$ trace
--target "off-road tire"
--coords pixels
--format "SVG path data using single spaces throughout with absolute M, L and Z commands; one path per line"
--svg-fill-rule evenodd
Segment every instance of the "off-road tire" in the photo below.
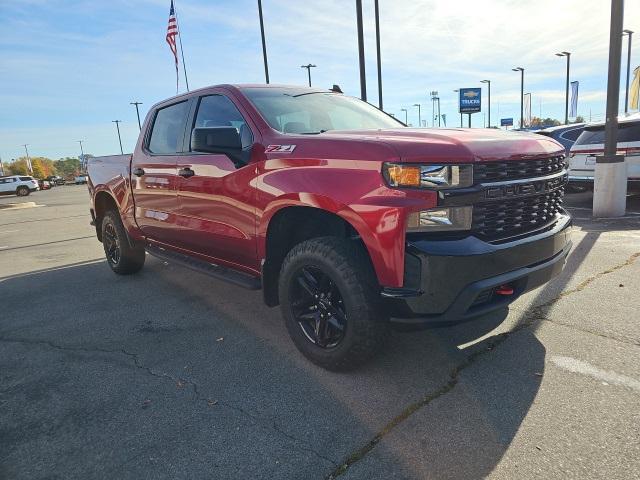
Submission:
M 139 246 L 132 247 L 129 243 L 128 237 L 119 215 L 117 212 L 111 210 L 105 213 L 101 224 L 102 234 L 102 241 L 107 262 L 112 270 L 116 273 L 122 275 L 127 275 L 137 273 L 144 266 L 145 258 L 145 249 Z M 117 259 L 114 258 L 111 241 L 113 236 L 119 250 L 119 254 Z
M 355 241 L 336 237 L 320 237 L 303 242 L 295 246 L 284 259 L 279 276 L 279 296 L 281 308 L 287 330 L 298 350 L 315 364 L 328 370 L 339 371 L 354 369 L 368 361 L 381 350 L 390 333 L 388 318 L 384 313 L 379 295 L 379 286 L 370 262 L 363 247 Z M 338 289 L 343 301 L 347 321 L 344 335 L 338 344 L 330 348 L 318 346 L 308 339 L 296 318 L 292 304 L 296 299 L 291 297 L 292 284 L 303 267 L 309 267 L 321 272 L 330 278 L 334 287 Z

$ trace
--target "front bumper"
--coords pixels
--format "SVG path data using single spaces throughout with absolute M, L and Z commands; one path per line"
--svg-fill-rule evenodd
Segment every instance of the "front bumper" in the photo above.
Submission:
M 444 325 L 462 322 L 507 305 L 524 293 L 545 284 L 561 272 L 572 245 L 570 238 L 571 217 L 567 214 L 562 214 L 552 229 L 507 243 L 487 243 L 473 236 L 458 240 L 423 240 L 407 243 L 406 258 L 405 287 L 400 289 L 383 288 L 382 296 L 391 319 L 396 326 L 412 328 Z M 497 293 L 498 288 L 503 286 L 512 289 L 514 293 L 507 295 Z

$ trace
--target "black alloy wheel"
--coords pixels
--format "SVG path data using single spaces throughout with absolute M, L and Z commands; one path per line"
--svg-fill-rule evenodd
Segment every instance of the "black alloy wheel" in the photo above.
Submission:
M 115 228 L 113 224 L 109 222 L 105 224 L 103 234 L 103 242 L 106 255 L 107 259 L 112 266 L 116 266 L 120 263 L 121 253 L 120 242 L 117 235 Z
M 379 296 L 379 286 L 372 266 L 362 245 L 350 239 L 335 237 L 317 237 L 299 243 L 290 250 L 282 264 L 278 281 L 278 290 L 280 305 L 287 331 L 298 350 L 316 365 L 332 371 L 342 371 L 354 369 L 368 361 L 380 351 L 389 335 L 388 320 Z
M 327 274 L 317 267 L 311 266 L 306 266 L 299 269 L 294 276 L 294 280 L 291 284 L 290 297 L 292 301 L 291 305 L 293 315 L 304 335 L 312 344 L 324 349 L 330 349 L 336 347 L 344 338 L 347 328 L 347 315 L 342 296 L 336 285 Z

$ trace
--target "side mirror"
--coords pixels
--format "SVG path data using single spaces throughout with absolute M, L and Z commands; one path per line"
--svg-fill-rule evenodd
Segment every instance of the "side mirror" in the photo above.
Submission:
M 211 127 L 193 128 L 191 136 L 191 150 L 196 152 L 215 153 L 225 154 L 235 163 L 241 161 L 242 145 L 239 133 L 235 127 L 227 126 L 221 127 Z

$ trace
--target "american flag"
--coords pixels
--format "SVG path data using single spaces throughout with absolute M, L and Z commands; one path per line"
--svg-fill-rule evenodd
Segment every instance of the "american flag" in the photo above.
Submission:
M 175 37 L 178 35 L 178 31 L 177 22 L 175 15 L 174 5 L 173 0 L 171 0 L 170 13 L 167 30 L 166 36 L 166 40 L 173 54 L 175 62 L 176 74 L 176 93 L 178 90 L 178 61 L 176 41 Z

